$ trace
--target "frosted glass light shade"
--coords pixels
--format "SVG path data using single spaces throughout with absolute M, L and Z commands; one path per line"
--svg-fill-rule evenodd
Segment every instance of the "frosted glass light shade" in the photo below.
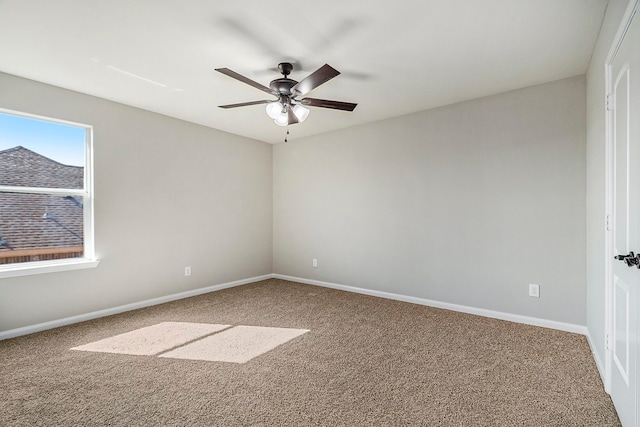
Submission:
M 277 116 L 274 120 L 275 123 L 279 126 L 287 126 L 288 124 L 288 114 L 284 112 L 283 112 Z
M 309 109 L 306 108 L 301 105 L 297 104 L 293 107 L 293 112 L 296 116 L 301 124 L 308 116 L 309 114 Z
M 276 101 L 274 102 L 268 103 L 265 108 L 267 114 L 270 118 L 275 119 L 281 114 L 283 109 L 282 104 L 279 103 L 281 102 Z

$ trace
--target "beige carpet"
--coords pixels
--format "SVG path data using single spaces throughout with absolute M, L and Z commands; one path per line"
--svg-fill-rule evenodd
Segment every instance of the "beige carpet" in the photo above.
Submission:
M 584 336 L 273 279 L 0 342 L 0 426 L 387 426 L 620 426 L 610 399 L 604 391 Z M 310 330 L 244 363 L 234 363 L 73 350 L 69 349 L 169 322 Z M 175 350 L 201 343 L 235 328 L 230 328 L 178 345 Z

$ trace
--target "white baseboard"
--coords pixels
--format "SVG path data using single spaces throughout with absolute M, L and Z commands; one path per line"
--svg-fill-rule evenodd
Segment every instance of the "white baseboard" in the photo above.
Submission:
M 605 367 L 602 361 L 598 352 L 597 353 L 597 348 L 594 344 L 593 340 L 589 332 L 587 330 L 586 336 L 589 346 L 597 368 L 601 379 L 604 385 L 608 384 L 607 383 L 605 375 Z M 605 391 L 607 391 L 605 386 Z
M 349 286 L 315 280 L 276 274 L 272 274 L 273 278 L 330 288 L 384 298 L 444 309 L 508 321 L 553 329 L 585 335 L 589 332 L 585 326 L 537 318 L 489 310 L 461 305 L 414 297 L 404 295 Z
M 65 318 L 37 324 L 0 332 L 0 340 L 12 338 L 54 328 L 112 315 L 173 301 L 203 294 L 268 279 L 273 278 L 272 273 L 267 275 L 259 276 L 216 285 L 151 299 L 129 304 Z
M 590 341 L 587 328 L 584 326 L 489 310 L 392 293 L 361 288 L 321 281 L 277 274 L 269 274 L 193 290 L 156 298 L 56 320 L 0 332 L 0 340 L 8 339 L 41 331 L 129 311 L 199 295 L 224 289 L 274 278 L 335 289 L 372 296 L 384 298 L 444 309 L 508 321 L 553 329 L 585 335 Z M 602 366 L 595 351 L 594 356 L 602 377 Z

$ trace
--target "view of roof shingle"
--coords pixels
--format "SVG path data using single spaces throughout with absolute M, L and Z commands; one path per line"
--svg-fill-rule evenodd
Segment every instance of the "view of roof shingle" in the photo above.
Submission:
M 78 196 L 0 192 L 0 264 L 13 253 L 28 253 L 37 256 L 37 249 L 44 248 L 48 254 L 55 252 L 55 248 L 78 247 L 83 246 L 83 199 Z M 0 184 L 5 185 L 25 187 L 62 188 L 83 189 L 84 167 L 66 166 L 23 147 L 15 147 L 0 152 Z
M 83 189 L 84 167 L 70 166 L 64 165 L 21 146 L 17 146 L 6 150 L 0 151 L 0 185 L 52 188 Z

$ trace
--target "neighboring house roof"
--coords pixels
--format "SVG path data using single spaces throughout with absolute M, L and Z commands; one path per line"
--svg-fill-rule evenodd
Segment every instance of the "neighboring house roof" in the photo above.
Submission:
M 35 152 L 20 146 L 0 151 L 0 185 L 56 188 L 83 189 L 84 167 L 64 165 Z
M 73 196 L 0 192 L 0 254 L 4 252 L 40 248 L 83 246 L 83 202 L 81 197 Z M 17 147 L 0 151 L 0 185 L 79 189 L 83 188 L 84 168 L 64 165 L 23 147 Z

